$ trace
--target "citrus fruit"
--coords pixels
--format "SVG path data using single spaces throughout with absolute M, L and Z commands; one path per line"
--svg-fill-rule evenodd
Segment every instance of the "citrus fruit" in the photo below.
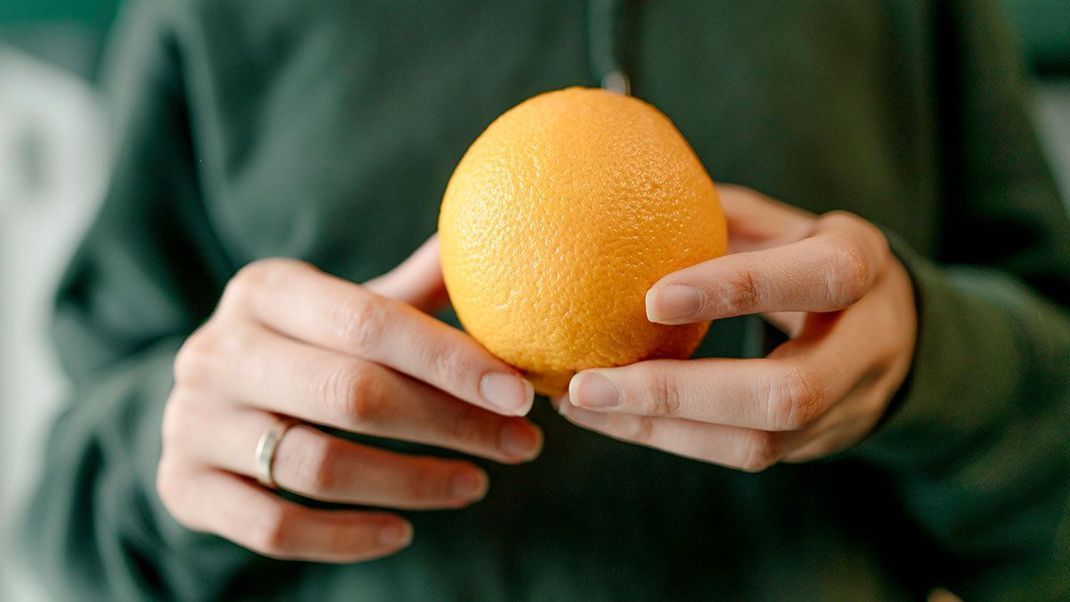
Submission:
M 586 368 L 616 366 L 653 358 L 685 358 L 692 353 L 708 329 L 708 322 L 673 326 L 650 323 L 645 314 L 645 293 L 655 282 L 670 272 L 717 257 L 726 251 L 726 225 L 713 182 L 687 142 L 664 114 L 639 99 L 596 89 L 572 88 L 537 95 L 501 115 L 477 138 L 456 167 L 445 192 L 439 219 L 442 269 L 450 299 L 465 330 L 493 354 L 524 372 L 539 393 L 554 396 L 564 393 L 573 374 Z

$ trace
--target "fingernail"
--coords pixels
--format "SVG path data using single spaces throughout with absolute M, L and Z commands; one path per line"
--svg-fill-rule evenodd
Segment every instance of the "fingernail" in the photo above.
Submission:
M 411 526 L 406 523 L 392 523 L 380 528 L 378 535 L 378 539 L 381 545 L 388 547 L 398 547 L 407 545 L 411 541 L 412 531 Z
M 619 404 L 620 395 L 616 385 L 604 376 L 596 372 L 581 372 L 574 377 L 570 383 L 569 396 L 571 403 L 578 406 L 601 409 L 609 409 Z
M 541 433 L 535 428 L 511 421 L 505 423 L 500 432 L 499 439 L 499 446 L 503 453 L 512 458 L 528 460 L 534 458 L 540 451 L 542 438 Z
M 701 293 L 691 286 L 675 284 L 669 284 L 656 287 L 648 292 L 646 298 L 646 311 L 649 320 L 657 322 L 685 319 L 694 316 L 700 311 L 703 303 Z
M 487 487 L 487 478 L 484 473 L 473 470 L 466 469 L 458 472 L 453 478 L 451 482 L 451 495 L 456 498 L 469 499 L 480 499 L 485 495 Z
M 534 398 L 534 392 L 532 384 L 525 379 L 506 373 L 491 373 L 484 376 L 480 382 L 480 392 L 487 403 L 508 414 L 519 415 L 526 413 L 530 408 Z

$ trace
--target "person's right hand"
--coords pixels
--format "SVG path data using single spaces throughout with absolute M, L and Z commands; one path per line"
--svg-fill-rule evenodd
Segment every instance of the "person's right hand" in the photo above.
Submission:
M 187 340 L 175 360 L 175 386 L 167 402 L 163 422 L 163 449 L 157 476 L 158 496 L 177 520 L 191 529 L 215 533 L 269 557 L 330 562 L 360 561 L 397 552 L 411 541 L 412 526 L 398 515 L 385 512 L 313 509 L 282 498 L 254 481 L 254 449 L 262 434 L 284 416 L 303 421 L 286 432 L 275 453 L 273 476 L 279 487 L 312 499 L 396 509 L 461 508 L 482 498 L 488 487 L 487 475 L 470 461 L 395 453 L 333 437 L 310 425 L 324 425 L 348 431 L 448 448 L 504 463 L 526 462 L 539 454 L 542 438 L 539 429 L 523 418 L 534 400 L 531 385 L 463 333 L 422 312 L 445 301 L 435 237 L 396 269 L 361 286 L 337 279 L 296 260 L 272 259 L 252 263 L 231 280 L 213 317 Z

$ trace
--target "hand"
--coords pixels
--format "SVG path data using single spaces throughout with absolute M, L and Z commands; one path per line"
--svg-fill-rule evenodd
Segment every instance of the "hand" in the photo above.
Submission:
M 411 540 L 411 526 L 399 516 L 386 512 L 316 510 L 285 500 L 248 478 L 254 474 L 254 450 L 261 435 L 283 416 L 303 421 L 285 433 L 275 452 L 273 477 L 281 488 L 318 500 L 401 509 L 460 508 L 480 499 L 488 489 L 487 475 L 472 462 L 395 453 L 331 436 L 311 426 L 317 424 L 365 434 L 444 447 L 504 463 L 531 460 L 541 449 L 541 432 L 520 416 L 532 407 L 532 386 L 463 333 L 421 313 L 446 299 L 439 268 L 437 239 L 433 238 L 393 272 L 360 286 L 336 279 L 298 261 L 272 258 L 248 265 L 229 284 L 213 317 L 184 344 L 175 361 L 175 386 L 167 402 L 163 423 L 163 450 L 156 484 L 162 501 L 179 522 L 195 530 L 213 532 L 260 553 L 277 558 L 349 563 L 397 552 Z
M 791 337 L 764 359 L 654 360 L 617 368 L 585 370 L 571 379 L 568 396 L 558 402 L 560 412 L 575 424 L 624 440 L 713 463 L 755 472 L 781 461 L 804 461 L 824 456 L 857 443 L 877 423 L 906 376 L 912 360 L 917 320 L 911 282 L 904 267 L 889 253 L 886 240 L 877 228 L 856 216 L 841 211 L 815 216 L 739 187 L 719 186 L 730 234 L 730 254 L 665 276 L 646 293 L 647 318 L 658 323 L 677 324 L 759 313 Z

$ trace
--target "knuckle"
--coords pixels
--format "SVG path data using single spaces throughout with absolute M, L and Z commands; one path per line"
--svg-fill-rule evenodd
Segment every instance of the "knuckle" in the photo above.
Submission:
M 214 358 L 217 354 L 217 346 L 214 333 L 206 327 L 194 332 L 183 344 L 177 353 L 173 366 L 173 374 L 176 384 L 183 385 L 195 385 L 203 383 Z
M 338 325 L 342 340 L 347 349 L 354 353 L 364 354 L 374 350 L 380 341 L 386 320 L 381 302 L 374 294 L 351 295 L 340 303 L 334 317 L 334 323 Z
M 845 307 L 859 300 L 868 291 L 870 276 L 870 267 L 863 251 L 857 246 L 844 241 L 837 240 L 831 243 L 829 251 L 831 268 L 828 272 L 826 278 L 829 298 L 838 306 Z
M 632 431 L 630 439 L 638 443 L 648 445 L 652 443 L 654 437 L 655 423 L 653 418 L 644 416 L 636 416 L 632 427 Z
M 759 304 L 759 294 L 758 285 L 752 273 L 746 270 L 738 270 L 728 274 L 722 285 L 722 297 L 719 304 L 734 312 L 743 313 L 752 313 Z
M 162 446 L 164 450 L 169 450 L 180 446 L 193 426 L 190 409 L 183 396 L 173 391 L 165 405 L 161 425 Z
M 429 364 L 434 368 L 435 372 L 445 378 L 454 379 L 463 374 L 471 372 L 465 370 L 465 363 L 460 354 L 456 350 L 437 345 L 429 345 L 428 356 Z
M 883 244 L 888 243 L 882 231 L 871 222 L 853 213 L 842 210 L 835 210 L 821 215 L 821 220 L 828 225 L 833 225 L 838 224 L 844 229 L 852 230 L 864 238 L 869 239 L 874 243 Z
M 838 224 L 850 227 L 857 227 L 859 223 L 865 221 L 854 213 L 840 209 L 835 209 L 827 212 L 821 215 L 820 219 L 828 225 L 833 225 Z
M 216 325 L 204 326 L 190 336 L 179 350 L 176 356 L 173 367 L 175 382 L 182 385 L 193 386 L 204 385 L 208 380 L 210 375 L 225 357 L 242 357 L 248 353 L 249 342 L 248 331 L 240 327 L 230 327 L 226 328 Z
M 176 510 L 176 503 L 179 484 L 176 475 L 176 471 L 174 463 L 169 454 L 163 454 L 157 466 L 155 488 L 158 496 L 170 513 L 178 518 Z
M 679 413 L 681 402 L 678 389 L 666 370 L 657 368 L 649 372 L 647 386 L 650 396 L 652 407 L 652 414 L 660 416 L 674 416 Z
M 209 375 L 224 357 L 233 356 L 241 357 L 248 353 L 249 343 L 249 333 L 247 329 L 236 326 L 223 326 L 213 323 L 202 327 L 189 336 L 177 352 L 173 366 L 175 382 L 184 385 L 200 385 L 206 382 Z
M 279 267 L 277 261 L 272 259 L 264 259 L 252 262 L 240 268 L 228 282 L 224 290 L 223 298 L 224 302 L 236 302 L 240 304 L 264 284 L 264 280 L 270 277 L 270 273 Z
M 779 462 L 782 456 L 775 433 L 760 431 L 755 431 L 748 435 L 744 441 L 742 459 L 740 469 L 750 473 L 757 473 L 763 471 Z
M 262 290 L 269 290 L 275 282 L 286 277 L 295 270 L 310 269 L 311 265 L 295 259 L 280 257 L 274 257 L 256 260 L 240 268 L 228 282 L 224 290 L 222 298 L 222 304 L 244 304 L 253 295 Z
M 810 424 L 818 415 L 821 407 L 821 395 L 819 386 L 814 377 L 802 369 L 794 368 L 785 373 L 782 377 L 775 381 L 771 388 L 768 402 L 769 422 L 775 430 L 798 430 Z
M 383 408 L 379 391 L 379 381 L 370 365 L 362 362 L 356 362 L 347 368 L 336 372 L 327 379 L 322 393 L 328 405 L 333 406 L 334 412 L 345 424 L 358 425 L 365 425 L 373 423 L 379 418 Z
M 247 266 L 240 269 L 225 285 L 219 304 L 220 308 L 245 305 L 246 301 L 252 293 L 254 276 L 250 275 L 252 270 L 251 266 Z
M 281 503 L 274 503 L 256 516 L 250 528 L 248 543 L 253 550 L 265 556 L 276 558 L 282 558 L 286 556 L 292 536 L 295 512 Z

